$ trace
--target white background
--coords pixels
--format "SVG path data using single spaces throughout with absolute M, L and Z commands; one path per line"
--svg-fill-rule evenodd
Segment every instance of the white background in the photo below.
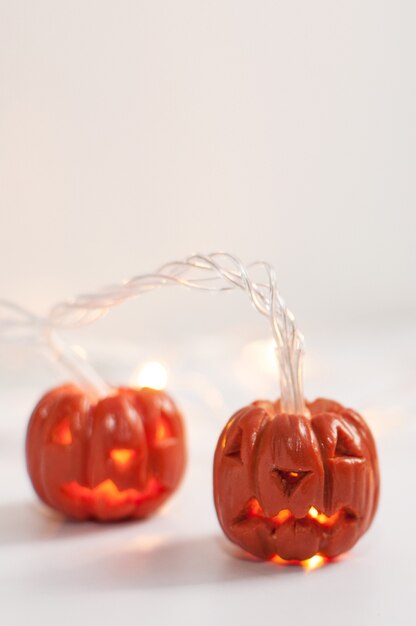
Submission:
M 416 302 L 413 273 L 415 262 L 415 133 L 416 84 L 414 30 L 416 11 L 414 2 L 380 0 L 269 2 L 123 1 L 36 2 L 0 1 L 0 235 L 2 292 L 41 312 L 58 299 L 158 267 L 164 261 L 198 252 L 226 249 L 247 261 L 264 258 L 276 266 L 284 294 L 301 321 L 356 318 L 415 312 Z M 203 326 L 216 328 L 229 312 L 214 306 Z M 154 320 L 154 306 L 144 304 L 140 320 Z M 162 315 L 158 316 L 159 328 L 164 333 Z M 237 315 L 249 315 L 243 305 Z
M 271 380 L 256 374 L 255 364 L 244 370 L 244 344 L 268 332 L 241 294 L 215 298 L 178 292 L 152 295 L 125 306 L 76 338 L 90 350 L 102 373 L 124 383 L 141 358 L 162 358 L 173 372 L 169 387 L 196 418 L 189 417 L 193 449 L 187 481 L 175 504 L 138 534 L 163 536 L 154 558 L 151 549 L 140 562 L 122 556 L 136 537 L 135 525 L 115 529 L 63 527 L 39 513 L 24 473 L 22 450 L 25 420 L 38 396 L 55 380 L 37 372 L 40 357 L 9 347 L 1 362 L 1 401 L 0 558 L 6 625 L 25 619 L 19 594 L 30 595 L 38 622 L 98 615 L 105 624 L 121 612 L 147 623 L 164 612 L 179 622 L 189 609 L 194 624 L 197 612 L 239 622 L 261 616 L 296 624 L 298 607 L 312 624 L 327 603 L 323 615 L 346 625 L 355 615 L 358 623 L 409 624 L 407 594 L 414 583 L 411 507 L 397 491 L 415 493 L 411 453 L 414 442 L 415 324 L 416 136 L 415 3 L 403 0 L 333 2 L 163 1 L 0 1 L 0 293 L 42 314 L 58 300 L 158 267 L 161 263 L 196 252 L 231 251 L 247 262 L 262 258 L 276 266 L 282 291 L 306 335 L 310 365 L 306 369 L 306 391 L 311 396 L 326 394 L 356 407 L 370 419 L 381 449 L 385 489 L 377 525 L 346 561 L 310 574 L 269 575 L 270 570 L 235 561 L 215 543 L 220 535 L 210 501 L 210 458 L 218 431 L 230 412 L 261 394 L 277 394 Z M 197 384 L 188 377 L 194 370 L 202 376 Z M 221 402 L 208 403 L 221 392 Z

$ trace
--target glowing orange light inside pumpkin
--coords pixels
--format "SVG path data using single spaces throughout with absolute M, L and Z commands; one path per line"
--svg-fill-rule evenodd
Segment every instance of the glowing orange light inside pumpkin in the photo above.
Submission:
M 319 512 L 315 507 L 311 506 L 308 512 L 308 516 L 317 521 L 318 523 L 330 526 L 332 525 L 338 520 L 340 513 L 339 511 L 331 516 L 327 516 L 324 514 Z
M 282 558 L 278 555 L 277 554 L 272 557 L 271 561 L 279 565 L 289 565 L 300 564 L 300 562 L 298 561 L 294 561 L 286 560 Z
M 248 517 L 263 517 L 264 515 L 263 511 L 257 499 L 253 498 L 254 499 L 251 499 L 248 505 L 248 509 L 247 513 Z
M 299 472 L 294 471 L 290 471 L 292 472 L 289 472 L 289 476 L 293 477 L 297 477 L 299 476 Z
M 108 479 L 101 483 L 96 486 L 93 490 L 96 496 L 105 495 L 109 495 L 116 498 L 120 496 L 121 493 L 125 496 L 131 490 L 125 490 L 125 493 L 119 491 L 117 487 L 112 480 Z
M 128 449 L 113 449 L 110 453 L 110 458 L 116 463 L 123 466 L 128 464 L 137 454 L 136 450 Z
M 53 443 L 64 446 L 72 444 L 72 436 L 68 419 L 63 419 L 55 428 L 53 432 L 52 439 Z
M 308 515 L 314 519 L 318 518 L 319 514 L 318 510 L 315 507 L 311 506 L 308 512 Z
M 249 518 L 256 518 L 265 519 L 264 513 L 257 499 L 254 498 L 250 500 L 248 505 L 247 516 Z M 281 524 L 283 523 L 293 516 L 289 509 L 283 509 L 270 520 L 276 524 Z
M 287 509 L 282 509 L 277 515 L 272 518 L 272 521 L 276 523 L 283 523 L 292 516 L 292 515 L 291 511 Z
M 305 569 L 310 571 L 311 570 L 317 569 L 322 566 L 326 563 L 328 559 L 327 559 L 323 556 L 319 554 L 317 554 L 306 560 L 301 561 L 301 566 Z
M 166 437 L 167 431 L 165 424 L 162 422 L 157 426 L 156 437 L 159 441 L 160 440 L 164 439 Z
M 246 518 L 253 518 L 268 519 L 275 524 L 278 525 L 282 524 L 294 516 L 289 509 L 283 509 L 270 519 L 265 516 L 261 506 L 257 499 L 253 498 L 248 503 L 246 514 Z M 320 513 L 316 507 L 311 506 L 308 511 L 307 516 L 322 525 L 329 527 L 335 524 L 342 513 L 341 509 L 331 516 L 324 515 L 324 513 Z
M 169 438 L 171 435 L 171 431 L 168 424 L 167 425 L 166 421 L 162 418 L 160 422 L 158 424 L 156 430 L 156 439 L 159 441 Z
M 144 490 L 140 491 L 130 488 L 123 490 L 119 490 L 115 483 L 110 479 L 101 482 L 93 488 L 83 486 L 74 481 L 67 484 L 62 487 L 62 491 L 68 495 L 77 499 L 89 502 L 101 502 L 110 505 L 126 504 L 131 502 L 138 503 L 147 498 L 158 495 L 164 489 L 157 480 L 152 478 Z
M 328 562 L 327 558 L 319 554 L 317 554 L 307 559 L 301 561 L 295 560 L 286 560 L 277 555 L 274 556 L 271 560 L 272 562 L 280 565 L 289 566 L 297 565 L 300 566 L 307 571 L 311 571 L 323 566 L 324 564 Z

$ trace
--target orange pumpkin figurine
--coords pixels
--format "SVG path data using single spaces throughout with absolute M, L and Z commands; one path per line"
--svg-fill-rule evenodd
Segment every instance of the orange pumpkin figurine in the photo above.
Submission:
M 259 558 L 270 559 L 277 556 L 286 560 L 305 560 L 317 554 L 334 557 L 351 548 L 370 525 L 376 510 L 379 490 L 379 476 L 375 444 L 368 426 L 357 413 L 330 400 L 319 399 L 307 405 L 310 416 L 289 414 L 281 411 L 280 403 L 257 402 L 237 412 L 229 421 L 220 437 L 215 454 L 214 469 L 214 489 L 216 510 L 223 530 L 232 541 Z
M 115 389 L 113 394 L 95 401 L 77 386 L 69 384 L 52 390 L 43 397 L 34 410 L 29 423 L 26 442 L 26 454 L 28 471 L 37 494 L 46 504 L 72 518 L 108 521 L 148 516 L 164 502 L 176 489 L 184 472 L 185 460 L 184 430 L 181 415 L 169 396 L 162 391 L 146 388 L 137 389 L 125 388 Z
M 376 448 L 371 432 L 361 416 L 332 400 L 318 399 L 311 403 L 305 402 L 302 390 L 301 361 L 303 350 L 303 338 L 296 327 L 294 319 L 277 292 L 274 275 L 271 271 L 268 288 L 261 291 L 261 312 L 269 317 L 275 340 L 280 370 L 281 399 L 275 402 L 257 401 L 235 413 L 228 422 L 219 438 L 214 460 L 214 501 L 220 524 L 228 538 L 248 552 L 260 558 L 300 562 L 315 556 L 334 557 L 351 548 L 369 527 L 376 512 L 379 492 L 379 474 Z

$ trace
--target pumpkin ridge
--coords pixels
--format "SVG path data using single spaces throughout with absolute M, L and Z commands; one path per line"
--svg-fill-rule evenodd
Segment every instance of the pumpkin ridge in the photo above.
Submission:
M 327 420 L 339 417 L 337 413 L 332 412 L 324 413 L 319 413 L 313 416 L 311 420 L 311 428 L 313 431 L 319 446 L 322 463 L 324 471 L 324 505 L 325 511 L 329 510 L 333 495 L 333 482 L 327 455 L 324 448 L 324 443 L 322 440 L 321 434 L 316 428 L 318 419 L 322 419 Z

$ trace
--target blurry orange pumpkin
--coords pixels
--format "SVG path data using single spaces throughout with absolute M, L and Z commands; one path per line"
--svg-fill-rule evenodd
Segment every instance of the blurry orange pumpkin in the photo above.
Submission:
M 147 516 L 160 506 L 176 489 L 183 474 L 185 463 L 184 431 L 181 414 L 165 392 L 147 388 L 138 389 L 122 388 L 115 390 L 114 394 L 94 402 L 77 386 L 69 384 L 50 391 L 40 401 L 34 410 L 29 423 L 26 442 L 27 465 L 30 477 L 37 494 L 46 504 L 72 518 L 83 519 L 89 518 L 106 521 Z

